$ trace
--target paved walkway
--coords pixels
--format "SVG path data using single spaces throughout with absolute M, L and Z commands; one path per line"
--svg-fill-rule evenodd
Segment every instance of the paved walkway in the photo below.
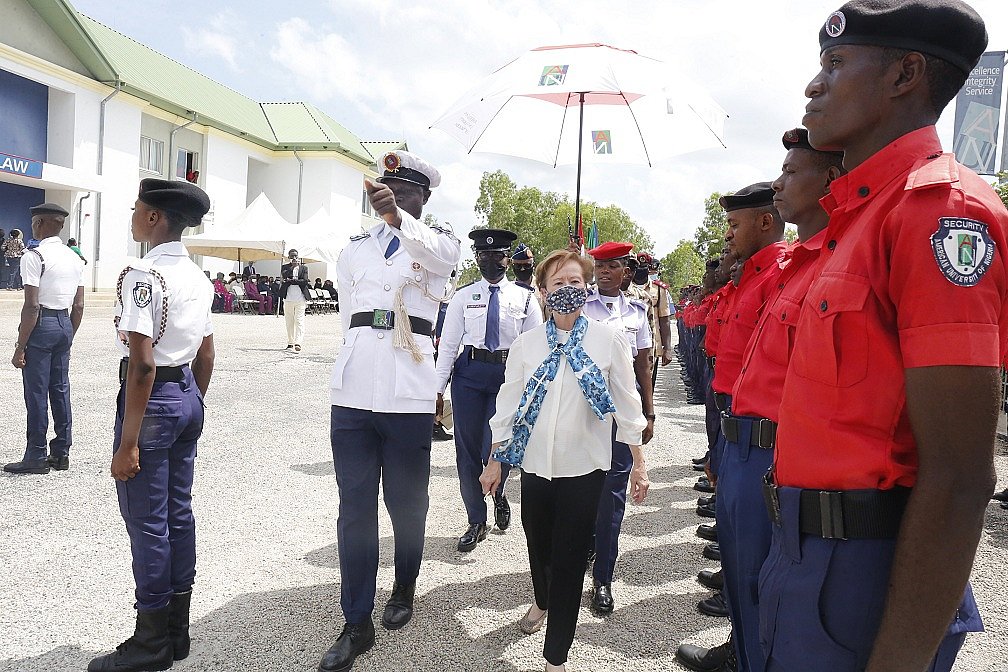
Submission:
M 342 627 L 335 528 L 337 495 L 328 437 L 328 370 L 340 341 L 338 316 L 308 316 L 306 348 L 299 356 L 286 353 L 283 321 L 274 317 L 216 315 L 217 366 L 207 402 L 206 426 L 199 451 L 194 492 L 199 542 L 198 576 L 193 601 L 193 655 L 172 669 L 196 671 L 311 671 Z M 72 382 L 75 438 L 70 471 L 41 476 L 0 477 L 0 670 L 14 672 L 81 670 L 95 653 L 109 650 L 131 632 L 133 591 L 127 538 L 119 515 L 109 469 L 118 354 L 112 345 L 111 309 L 89 310 L 73 351 Z M 604 620 L 587 609 L 587 590 L 570 667 L 579 671 L 680 669 L 673 661 L 676 646 L 683 640 L 709 645 L 724 641 L 726 621 L 697 614 L 696 602 L 709 594 L 693 580 L 698 569 L 712 566 L 699 555 L 703 542 L 695 536 L 695 473 L 687 465 L 704 443 L 701 407 L 685 405 L 674 366 L 659 376 L 657 433 L 647 450 L 653 488 L 645 505 L 628 508 L 613 589 L 618 609 Z M 525 638 L 513 626 L 532 600 L 516 482 L 510 486 L 516 521 L 507 534 L 494 533 L 471 554 L 457 553 L 454 540 L 465 528 L 451 441 L 433 446 L 430 514 L 415 617 L 410 626 L 391 634 L 378 627 L 378 645 L 354 667 L 361 671 L 540 670 L 544 632 Z M 1008 616 L 1002 602 L 1008 590 L 1008 512 L 991 505 L 973 579 L 988 631 L 969 638 L 957 671 L 1008 671 Z M 0 418 L 8 431 L 0 443 L 0 460 L 20 459 L 24 422 L 20 375 L 4 360 L 0 365 Z M 387 598 L 393 582 L 391 525 L 382 507 L 378 610 Z M 0 305 L 0 330 L 4 344 L 12 342 L 17 312 L 13 305 Z M 1008 479 L 1008 457 L 996 458 L 1001 479 Z

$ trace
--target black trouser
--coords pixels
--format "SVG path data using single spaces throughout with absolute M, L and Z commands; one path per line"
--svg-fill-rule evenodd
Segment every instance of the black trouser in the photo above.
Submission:
M 605 475 L 605 471 L 597 470 L 585 475 L 549 480 L 523 471 L 521 475 L 521 519 L 526 536 L 536 607 L 549 611 L 543 655 L 551 665 L 565 664 L 575 634 L 589 549 L 591 548 L 599 500 Z

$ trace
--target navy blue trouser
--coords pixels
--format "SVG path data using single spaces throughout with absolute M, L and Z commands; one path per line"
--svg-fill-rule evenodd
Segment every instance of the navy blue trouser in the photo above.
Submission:
M 887 539 L 826 539 L 800 533 L 798 525 L 799 489 L 779 488 L 782 525 L 772 527 L 772 542 L 759 579 L 760 638 L 767 658 L 766 672 L 789 672 L 807 667 L 814 660 L 816 668 L 833 672 L 852 672 L 863 670 L 871 652 L 883 612 L 896 541 Z M 966 633 L 982 631 L 983 627 L 971 589 L 968 585 L 964 597 L 930 668 L 930 672 L 949 672 Z
M 760 571 L 769 551 L 772 533 L 770 521 L 762 497 L 763 476 L 772 466 L 773 450 L 749 446 L 753 423 L 747 418 L 739 418 L 739 443 L 724 440 L 718 470 L 716 518 L 723 574 L 739 672 L 764 672 L 765 660 L 759 636 L 759 615 L 758 582 Z
M 717 408 L 714 402 L 713 392 L 711 388 L 711 384 L 714 376 L 714 371 L 707 362 L 705 357 L 703 372 L 702 384 L 705 401 L 705 419 L 706 431 L 708 442 L 708 451 L 713 450 L 718 441 L 721 431 L 721 413 Z
M 593 578 L 601 584 L 611 583 L 618 554 L 618 539 L 625 512 L 629 476 L 633 465 L 633 458 L 628 444 L 616 440 L 616 426 L 613 422 L 612 435 L 612 458 L 610 470 L 606 472 L 597 509 L 595 528 L 595 558 L 593 566 Z
M 460 490 L 470 524 L 487 523 L 487 506 L 483 496 L 479 478 L 490 454 L 491 438 L 489 423 L 496 410 L 496 397 L 503 382 L 505 365 L 472 360 L 469 355 L 471 348 L 467 345 L 454 364 L 451 386 L 452 409 L 454 420 L 456 456 Z M 503 494 L 510 469 L 510 465 L 502 464 L 502 476 L 497 495 Z
M 423 552 L 426 517 L 429 504 L 428 490 L 433 419 L 433 413 L 382 413 L 339 406 L 331 406 L 331 443 L 339 493 L 337 530 L 341 583 L 341 605 L 346 622 L 358 624 L 370 618 L 374 608 L 378 562 L 378 499 L 379 481 L 383 486 L 384 499 L 392 524 L 394 537 L 395 581 L 400 584 L 412 584 L 418 576 Z
M 20 272 L 20 258 L 7 258 L 5 260 L 7 267 L 7 283 L 6 287 L 9 289 L 19 289 L 23 288 L 22 278 Z
M 47 458 L 48 413 L 51 408 L 56 436 L 49 446 L 53 456 L 67 456 L 72 442 L 72 422 L 68 370 L 73 331 L 68 312 L 43 310 L 27 342 L 25 353 L 26 366 L 22 370 L 25 403 L 27 411 L 27 436 L 25 460 L 38 460 Z
M 130 538 L 135 582 L 136 608 L 140 610 L 158 609 L 167 606 L 173 594 L 191 590 L 195 577 L 196 549 L 195 522 L 190 501 L 197 442 L 202 432 L 204 416 L 203 398 L 187 365 L 182 382 L 155 382 L 141 426 L 138 443 L 140 472 L 127 482 L 116 481 L 119 506 Z M 113 448 L 119 449 L 124 415 L 125 392 L 122 386 L 118 395 Z

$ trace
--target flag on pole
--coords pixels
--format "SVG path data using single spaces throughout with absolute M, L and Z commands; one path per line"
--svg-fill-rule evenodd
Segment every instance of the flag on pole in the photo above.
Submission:
M 586 244 L 588 249 L 593 249 L 599 245 L 599 236 L 597 223 L 593 214 L 593 220 L 591 228 L 588 235 Z
M 579 219 L 577 225 L 577 241 L 581 249 L 581 255 L 584 256 L 586 248 L 584 244 L 585 240 L 583 225 L 583 217 L 579 215 Z

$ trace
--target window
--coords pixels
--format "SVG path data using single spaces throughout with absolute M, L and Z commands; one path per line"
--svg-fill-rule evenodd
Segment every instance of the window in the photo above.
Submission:
M 370 203 L 366 188 L 362 192 L 362 214 L 372 217 L 377 217 Z
M 183 148 L 179 148 L 177 153 L 177 157 L 175 173 L 175 178 L 184 179 L 193 183 L 197 183 L 199 178 L 199 170 L 198 153 L 189 151 Z
M 162 166 L 164 143 L 141 135 L 140 142 L 139 166 L 141 170 L 159 174 L 162 174 Z

